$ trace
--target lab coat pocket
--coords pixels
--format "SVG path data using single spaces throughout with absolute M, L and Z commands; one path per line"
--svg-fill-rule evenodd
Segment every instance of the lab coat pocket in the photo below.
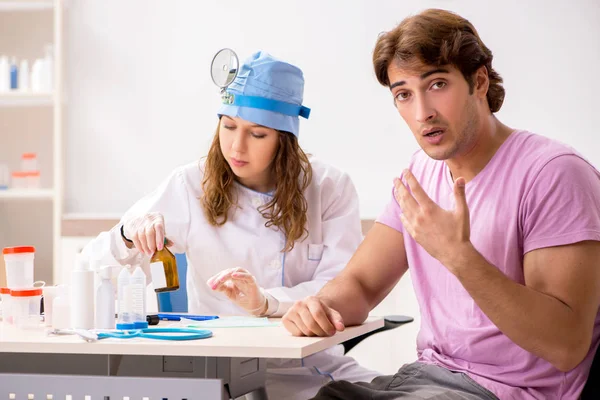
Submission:
M 324 245 L 322 244 L 308 244 L 308 261 L 321 261 L 323 254 L 324 249 Z

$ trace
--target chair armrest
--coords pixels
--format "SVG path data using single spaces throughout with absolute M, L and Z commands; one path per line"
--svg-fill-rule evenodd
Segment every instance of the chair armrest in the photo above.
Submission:
M 370 336 L 377 333 L 389 330 L 394 329 L 404 324 L 412 322 L 415 318 L 409 316 L 395 315 L 389 315 L 384 317 L 384 326 L 378 329 L 364 334 L 355 338 L 346 341 L 341 344 L 344 346 L 344 354 L 348 353 L 352 348 L 365 339 Z

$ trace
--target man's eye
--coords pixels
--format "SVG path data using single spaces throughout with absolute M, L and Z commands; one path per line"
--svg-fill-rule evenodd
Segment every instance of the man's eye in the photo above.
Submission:
M 403 101 L 407 100 L 410 96 L 411 95 L 407 92 L 401 92 L 397 94 L 395 98 L 396 98 L 397 101 Z

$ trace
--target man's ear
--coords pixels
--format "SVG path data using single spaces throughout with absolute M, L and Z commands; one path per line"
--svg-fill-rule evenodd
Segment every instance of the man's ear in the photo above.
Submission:
M 475 71 L 474 76 L 474 91 L 477 96 L 481 98 L 486 99 L 487 94 L 489 87 L 489 77 L 487 68 L 485 66 L 481 66 Z

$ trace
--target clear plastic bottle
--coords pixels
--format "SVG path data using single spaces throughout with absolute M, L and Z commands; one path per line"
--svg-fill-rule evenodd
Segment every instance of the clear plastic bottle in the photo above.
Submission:
M 166 236 L 164 240 L 164 245 L 162 250 L 157 250 L 153 255 L 150 261 L 150 266 L 154 288 L 155 292 L 162 292 L 173 291 L 179 289 L 179 280 L 176 259 L 175 257 L 166 246 L 167 242 Z
M 71 305 L 69 288 L 65 286 L 59 286 L 57 290 L 58 292 L 53 302 L 52 321 L 52 327 L 55 329 L 67 329 L 72 328 L 71 319 L 70 321 L 71 313 Z
M 123 268 L 118 277 L 118 320 L 116 328 L 119 329 L 135 329 L 132 316 L 132 299 L 130 281 L 130 273 L 128 268 Z
M 138 265 L 130 278 L 130 283 L 132 303 L 132 319 L 136 329 L 144 329 L 148 327 L 148 324 L 146 320 L 145 294 L 146 282 L 146 276 L 142 270 Z

